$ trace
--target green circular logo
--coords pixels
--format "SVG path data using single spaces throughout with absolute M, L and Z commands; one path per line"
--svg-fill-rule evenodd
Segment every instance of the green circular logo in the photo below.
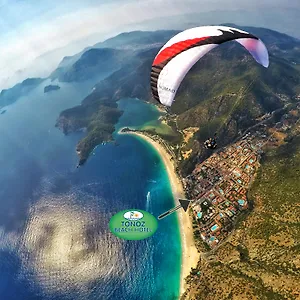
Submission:
M 121 211 L 116 214 L 110 219 L 109 226 L 111 232 L 116 236 L 123 239 L 128 240 L 141 240 L 147 238 L 151 236 L 156 232 L 158 225 L 156 218 L 149 213 L 145 211 L 136 209 L 131 209 L 129 210 L 125 210 Z

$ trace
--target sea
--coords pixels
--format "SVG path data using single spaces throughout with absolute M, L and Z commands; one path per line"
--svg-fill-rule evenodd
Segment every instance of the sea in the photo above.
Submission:
M 174 202 L 168 177 L 161 158 L 154 148 L 146 142 L 131 135 L 118 135 L 118 130 L 126 125 L 135 128 L 142 128 L 144 124 L 158 122 L 160 113 L 155 107 L 137 99 L 122 99 L 117 103 L 124 112 L 117 125 L 114 137 L 116 142 L 97 146 L 84 166 L 77 169 L 78 158 L 75 150 L 77 141 L 85 135 L 83 131 L 66 136 L 55 126 L 56 120 L 62 110 L 78 105 L 91 92 L 95 81 L 76 84 L 58 83 L 62 89 L 44 94 L 44 87 L 51 82 L 46 80 L 27 95 L 19 98 L 14 104 L 6 107 L 6 112 L 0 116 L 0 300 L 75 299 L 110 299 L 123 300 L 154 299 L 178 299 L 179 295 L 181 256 L 181 246 L 178 220 L 176 214 L 159 221 L 158 231 L 150 238 L 139 241 L 126 241 L 116 237 L 109 232 L 108 224 L 111 217 L 120 210 L 136 208 L 148 211 L 156 217 L 174 206 Z

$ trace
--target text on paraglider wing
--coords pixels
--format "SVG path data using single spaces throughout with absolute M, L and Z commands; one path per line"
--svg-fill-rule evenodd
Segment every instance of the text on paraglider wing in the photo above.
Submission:
M 175 89 L 173 89 L 163 86 L 159 85 L 159 87 L 160 89 L 174 93 L 175 93 Z

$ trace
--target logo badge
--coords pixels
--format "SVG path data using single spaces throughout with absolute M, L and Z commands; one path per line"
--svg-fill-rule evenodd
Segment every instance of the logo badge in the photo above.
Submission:
M 109 226 L 111 232 L 116 236 L 123 239 L 128 240 L 140 240 L 145 239 L 151 236 L 156 232 L 158 225 L 156 218 L 149 213 L 145 211 L 136 209 L 131 209 L 129 210 L 125 210 L 121 211 L 116 214 L 110 219 Z
M 138 220 L 143 218 L 143 213 L 142 213 L 138 211 L 129 211 L 125 213 L 124 214 L 124 218 L 128 220 Z

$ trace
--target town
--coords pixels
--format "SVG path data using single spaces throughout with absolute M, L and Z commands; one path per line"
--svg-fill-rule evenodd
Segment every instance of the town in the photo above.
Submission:
M 183 181 L 186 190 L 190 192 L 193 202 L 191 206 L 198 228 L 194 230 L 195 235 L 199 237 L 212 249 L 218 245 L 226 238 L 233 228 L 234 222 L 241 212 L 247 210 L 249 206 L 246 194 L 259 166 L 259 158 L 263 144 L 262 139 L 258 137 L 246 135 L 243 139 L 219 152 L 215 153 L 203 162 L 197 165 L 191 175 L 187 176 Z
M 169 154 L 174 164 L 174 167 L 183 184 L 186 194 L 192 201 L 191 207 L 194 219 L 193 224 L 195 238 L 203 241 L 210 249 L 214 249 L 223 242 L 233 229 L 238 217 L 244 212 L 249 209 L 250 204 L 247 198 L 247 192 L 256 174 L 259 167 L 259 160 L 265 146 L 276 148 L 283 144 L 293 130 L 297 130 L 296 126 L 298 122 L 300 113 L 300 104 L 298 103 L 287 112 L 280 117 L 280 120 L 274 122 L 274 114 L 266 114 L 261 118 L 259 123 L 253 126 L 245 132 L 232 144 L 217 151 L 206 160 L 196 165 L 192 173 L 184 178 L 180 175 L 180 171 L 177 162 L 183 159 L 175 154 L 175 148 L 158 135 L 142 130 L 135 130 L 127 127 L 122 128 L 121 132 L 138 132 L 148 136 L 163 146 Z M 268 126 L 267 122 L 273 124 Z

